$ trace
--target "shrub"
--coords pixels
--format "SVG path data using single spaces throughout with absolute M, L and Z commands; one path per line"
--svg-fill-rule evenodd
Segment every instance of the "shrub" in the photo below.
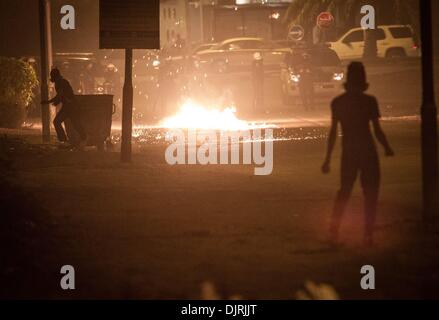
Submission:
M 0 57 L 0 127 L 15 128 L 19 128 L 25 119 L 27 106 L 29 105 L 33 97 L 33 90 L 38 84 L 37 77 L 35 71 L 31 65 L 23 61 L 13 58 Z

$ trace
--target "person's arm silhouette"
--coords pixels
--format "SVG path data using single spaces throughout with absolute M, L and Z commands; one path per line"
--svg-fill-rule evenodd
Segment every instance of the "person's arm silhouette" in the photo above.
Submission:
M 378 118 L 376 118 L 372 120 L 375 135 L 380 144 L 384 147 L 386 156 L 394 156 L 394 152 L 392 148 L 390 146 L 387 139 L 385 134 L 381 126 Z
M 59 88 L 57 88 L 57 92 L 56 96 L 49 100 L 42 101 L 41 104 L 52 104 L 56 106 L 60 104 L 62 100 L 62 90 Z
M 378 102 L 374 96 L 371 100 L 370 117 L 371 123 L 372 121 L 375 136 L 379 143 L 384 147 L 386 156 L 394 156 L 394 152 L 390 146 L 382 128 L 379 121 L 379 120 L 381 116 L 379 109 Z

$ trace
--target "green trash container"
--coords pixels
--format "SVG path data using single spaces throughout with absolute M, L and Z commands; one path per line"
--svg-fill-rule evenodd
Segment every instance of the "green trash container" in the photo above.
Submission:
M 115 106 L 113 102 L 113 95 L 76 95 L 76 102 L 80 112 L 80 120 L 87 134 L 87 146 L 96 146 L 100 150 L 104 150 L 106 145 L 109 149 L 111 146 L 111 138 L 112 116 L 115 112 Z M 69 140 L 70 141 L 75 142 L 79 141 L 79 135 L 73 128 L 70 122 L 66 120 L 66 130 Z

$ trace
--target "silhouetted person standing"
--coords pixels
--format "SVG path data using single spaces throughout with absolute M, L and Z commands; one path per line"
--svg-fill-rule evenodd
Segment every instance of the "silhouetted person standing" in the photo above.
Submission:
M 365 224 L 364 243 L 368 245 L 373 245 L 373 234 L 376 216 L 380 182 L 380 170 L 379 159 L 374 140 L 370 128 L 372 122 L 376 138 L 384 148 L 386 156 L 393 156 L 394 154 L 379 123 L 380 113 L 376 98 L 364 93 L 368 88 L 364 66 L 359 62 L 353 62 L 348 66 L 347 79 L 345 86 L 346 92 L 333 100 L 331 107 L 332 115 L 332 122 L 329 136 L 327 154 L 322 169 L 323 173 L 330 173 L 330 161 L 337 135 L 337 125 L 341 123 L 342 133 L 341 187 L 336 197 L 330 227 L 330 241 L 337 244 L 340 224 L 345 210 L 346 204 L 351 194 L 355 180 L 359 174 L 364 196 Z
M 53 68 L 50 74 L 50 81 L 55 83 L 55 88 L 57 95 L 52 99 L 48 101 L 42 101 L 43 104 L 52 104 L 57 105 L 62 104 L 62 108 L 57 114 L 53 122 L 57 134 L 58 140 L 62 143 L 68 142 L 67 136 L 61 124 L 67 120 L 70 120 L 74 129 L 79 133 L 81 139 L 80 144 L 84 143 L 87 137 L 80 120 L 79 108 L 76 102 L 74 92 L 69 82 L 61 76 L 59 69 Z
M 299 90 L 302 102 L 305 110 L 309 110 L 313 108 L 314 100 L 314 85 L 312 67 L 309 54 L 304 53 L 302 58 L 302 62 L 299 68 L 300 79 L 299 84 Z

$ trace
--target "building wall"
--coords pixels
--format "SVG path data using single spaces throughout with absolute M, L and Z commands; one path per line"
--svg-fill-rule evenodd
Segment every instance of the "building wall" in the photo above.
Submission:
M 183 39 L 187 39 L 186 4 L 187 1 L 183 0 L 170 0 L 166 1 L 161 1 L 160 6 L 160 35 L 161 47 L 163 47 L 179 38 Z
M 213 7 L 213 37 L 217 42 L 228 38 L 237 37 L 261 37 L 268 40 L 277 40 L 286 39 L 287 31 L 286 27 L 282 23 L 283 16 L 287 9 L 287 4 L 271 6 L 267 5 L 251 5 L 231 7 L 229 6 L 217 6 Z

